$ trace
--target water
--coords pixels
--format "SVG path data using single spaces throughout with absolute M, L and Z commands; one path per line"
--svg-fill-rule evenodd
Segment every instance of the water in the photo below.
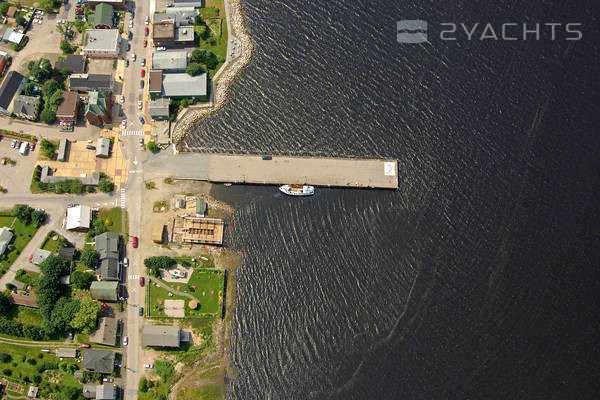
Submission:
M 598 2 L 586 1 L 556 4 L 497 2 L 403 2 L 378 0 L 370 2 L 293 2 L 248 0 L 244 3 L 250 31 L 257 44 L 253 61 L 233 87 L 229 101 L 220 112 L 199 124 L 185 144 L 194 151 L 228 151 L 240 153 L 388 157 L 399 159 L 400 189 L 396 191 L 320 189 L 314 198 L 294 199 L 279 195 L 275 187 L 217 187 L 214 194 L 237 206 L 229 241 L 246 255 L 238 277 L 231 354 L 237 373 L 227 389 L 231 399 L 500 399 L 597 398 L 600 391 L 598 297 L 598 170 L 598 30 Z M 577 42 L 558 40 L 503 42 L 457 40 L 451 44 L 436 39 L 439 22 L 476 22 L 583 22 L 584 39 Z M 405 18 L 428 20 L 432 44 L 406 45 L 396 43 L 396 21 Z

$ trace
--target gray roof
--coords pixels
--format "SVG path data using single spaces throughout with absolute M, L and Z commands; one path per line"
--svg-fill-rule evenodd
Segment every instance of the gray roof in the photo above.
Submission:
M 193 26 L 180 26 L 175 29 L 175 41 L 180 42 L 186 41 L 191 42 L 195 41 L 194 40 L 194 31 Z
M 119 235 L 112 232 L 106 232 L 96 237 L 96 248 L 100 254 L 100 276 L 102 280 L 119 280 Z
M 116 386 L 114 385 L 98 385 L 96 389 L 96 399 L 99 400 L 112 400 L 116 399 Z
M 187 51 L 165 51 L 161 52 L 154 52 L 152 55 L 152 69 L 171 70 L 179 70 L 184 71 L 188 64 L 188 55 Z
M 13 70 L 8 72 L 0 86 L 0 107 L 6 109 L 12 101 L 12 100 L 22 85 L 25 77 L 19 73 Z
M 18 114 L 23 114 L 31 117 L 35 116 L 37 108 L 40 102 L 40 97 L 19 95 L 14 99 L 14 106 L 13 113 Z
M 113 86 L 113 80 L 112 75 L 104 74 L 73 74 L 69 76 L 69 88 L 72 90 L 88 91 L 89 90 L 112 90 Z
M 85 185 L 98 185 L 99 181 L 99 172 L 93 172 L 90 177 L 72 176 L 51 176 L 51 169 L 47 166 L 43 166 L 40 181 L 44 183 L 54 183 L 59 181 L 72 180 L 76 179 L 81 181 Z
M 34 251 L 33 256 L 32 263 L 36 265 L 38 265 L 44 261 L 46 259 L 52 254 L 51 252 L 40 248 L 39 248 Z
M 82 388 L 82 393 L 85 398 L 95 399 L 96 395 L 96 387 L 99 385 L 91 384 L 84 384 Z
M 67 68 L 73 74 L 80 74 L 85 72 L 85 59 L 83 55 L 68 54 L 64 61 L 60 61 L 56 62 L 55 67 L 59 71 L 64 68 Z
M 82 367 L 88 370 L 106 374 L 111 374 L 114 370 L 115 351 L 95 349 L 85 349 L 82 362 Z
M 14 235 L 14 234 L 10 228 L 6 227 L 1 227 L 0 230 L 0 254 L 3 254 Z
M 86 31 L 85 46 L 83 47 L 83 51 L 116 51 L 120 42 L 120 38 L 118 29 L 87 29 Z
M 96 151 L 96 157 L 106 157 L 108 158 L 110 154 L 110 139 L 106 138 L 99 138 L 97 142 Z
M 170 102 L 168 98 L 160 98 L 154 101 L 150 101 L 149 106 L 149 112 L 150 116 L 169 116 L 169 104 Z
M 76 249 L 73 247 L 64 247 L 59 249 L 58 253 L 61 258 L 62 258 L 66 261 L 72 261 L 74 258 L 76 253 Z
M 187 8 L 171 9 L 167 8 L 167 10 L 163 13 L 155 13 L 153 19 L 154 23 L 159 22 L 171 20 L 174 22 L 175 26 L 193 26 L 195 17 L 198 13 L 195 9 L 191 8 Z
M 116 342 L 117 322 L 115 318 L 103 317 L 99 319 L 97 328 L 94 332 L 90 334 L 89 338 L 90 342 L 102 344 L 110 346 L 115 346 Z
M 162 347 L 179 347 L 180 343 L 180 327 L 174 326 L 150 325 L 146 325 L 143 327 L 142 340 L 143 346 Z
M 165 97 L 192 96 L 207 96 L 207 74 L 205 73 L 193 77 L 185 73 L 174 73 L 172 74 L 163 74 L 163 79 L 162 83 L 163 89 L 163 94 Z
M 57 351 L 57 356 L 60 358 L 76 358 L 77 354 L 77 350 L 74 348 L 59 348 Z
M 59 145 L 57 159 L 59 161 L 65 161 L 66 157 L 66 152 L 68 141 L 69 140 L 65 138 L 61 138 L 59 142 Z
M 115 258 L 107 258 L 100 261 L 100 269 L 99 273 L 102 280 L 111 280 L 109 281 L 119 280 L 119 260 Z

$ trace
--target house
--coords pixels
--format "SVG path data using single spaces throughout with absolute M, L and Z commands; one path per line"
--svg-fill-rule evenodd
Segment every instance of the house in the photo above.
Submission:
M 88 98 L 84 113 L 86 120 L 91 124 L 101 126 L 106 123 L 110 123 L 112 119 L 111 117 L 113 100 L 112 97 L 112 92 L 98 91 L 90 91 L 88 94 Z
M 113 400 L 117 399 L 117 387 L 114 385 L 99 385 L 87 384 L 83 385 L 82 392 L 83 397 L 85 398 L 101 400 Z
M 32 291 L 29 293 L 22 291 L 17 291 L 17 293 L 11 293 L 9 296 L 9 302 L 14 305 L 18 305 L 30 307 L 35 308 L 39 308 L 34 291 Z
M 116 302 L 118 299 L 118 288 L 119 282 L 115 281 L 95 281 L 91 283 L 90 290 L 90 294 L 93 299 L 99 300 Z
M 36 265 L 39 265 L 50 256 L 53 254 L 50 251 L 39 248 L 35 250 L 33 254 L 32 263 Z
M 156 70 L 162 70 L 166 72 L 185 72 L 186 68 L 188 64 L 188 51 L 165 51 L 163 52 L 156 52 L 152 53 L 152 68 Z
M 99 172 L 93 172 L 89 177 L 84 174 L 77 176 L 52 176 L 52 170 L 47 166 L 43 166 L 41 174 L 40 181 L 44 183 L 55 183 L 61 181 L 78 179 L 84 185 L 90 185 L 94 186 L 99 184 Z
M 143 346 L 156 347 L 165 347 L 178 348 L 180 345 L 180 331 L 179 327 L 175 326 L 151 325 L 146 325 L 143 327 L 142 338 L 142 342 Z
M 77 350 L 73 348 L 59 348 L 57 351 L 57 357 L 62 358 L 76 358 L 77 356 Z
M 106 138 L 100 138 L 97 140 L 96 153 L 96 157 L 101 158 L 109 158 L 110 156 L 110 148 L 111 146 L 110 139 Z
M 160 98 L 156 100 L 150 101 L 149 106 L 149 113 L 150 117 L 154 120 L 167 120 L 169 117 L 169 105 L 170 101 L 166 98 Z
M 20 93 L 22 86 L 28 81 L 25 77 L 19 73 L 15 71 L 10 71 L 6 76 L 2 82 L 0 86 L 0 114 L 10 115 L 12 111 L 12 107 L 14 98 Z
M 64 248 L 60 248 L 58 252 L 59 256 L 60 257 L 64 260 L 68 262 L 72 262 L 75 257 L 76 253 L 76 249 L 73 247 L 62 247 Z
M 188 26 L 192 27 L 194 23 L 195 16 L 198 15 L 198 11 L 192 7 L 182 7 L 178 8 L 168 8 L 163 12 L 156 12 L 153 17 L 153 22 L 160 22 L 168 20 L 173 20 L 176 27 L 184 26 Z
M 85 44 L 81 52 L 86 56 L 92 58 L 112 58 L 116 59 L 120 53 L 120 48 L 121 38 L 118 29 L 87 29 L 86 31 Z
M 107 317 L 101 317 L 98 322 L 98 326 L 96 330 L 90 334 L 89 339 L 90 342 L 112 346 L 116 346 L 117 321 L 115 318 Z
M 175 35 L 174 44 L 182 46 L 194 46 L 194 30 L 193 26 L 180 26 L 175 29 Z
M 22 41 L 25 36 L 23 33 L 18 32 L 13 28 L 7 28 L 2 37 L 2 40 L 13 44 L 20 45 Z
M 88 2 L 88 6 L 92 9 L 96 9 L 99 4 L 109 4 L 116 10 L 124 10 L 125 6 L 125 0 L 91 0 Z
M 109 29 L 112 27 L 113 9 L 112 5 L 105 3 L 101 3 L 96 6 L 93 20 L 95 29 Z
M 38 397 L 37 396 L 38 391 L 38 387 L 33 386 L 29 386 L 28 393 L 27 392 L 27 397 L 34 398 Z
M 85 232 L 89 230 L 91 222 L 91 209 L 89 206 L 81 205 L 78 205 L 67 208 L 66 219 L 66 229 L 73 231 Z
M 59 122 L 66 123 L 75 124 L 77 120 L 79 108 L 79 98 L 78 94 L 74 91 L 62 91 L 62 101 L 58 107 L 56 114 L 56 116 Z
M 85 73 L 85 59 L 82 55 L 71 54 L 67 55 L 65 60 L 56 62 L 55 68 L 59 71 L 65 68 L 69 70 L 71 74 L 80 74 Z
M 32 120 L 36 120 L 39 114 L 40 104 L 40 97 L 28 96 L 23 95 L 19 95 L 15 97 L 13 107 L 13 113 L 19 117 L 25 119 Z
M 154 243 L 163 243 L 164 230 L 165 226 L 165 225 L 161 223 L 157 223 L 153 225 L 152 232 L 151 236 Z
M 119 281 L 119 237 L 116 233 L 110 232 L 106 232 L 97 236 L 95 245 L 97 250 L 100 254 L 100 278 L 105 281 Z
M 162 93 L 162 81 L 163 71 L 159 70 L 151 70 L 149 73 L 149 80 L 148 89 L 151 100 L 154 100 L 160 97 Z
M 78 91 L 83 92 L 87 92 L 96 90 L 98 91 L 103 90 L 108 91 L 112 91 L 114 83 L 111 75 L 105 74 L 71 74 L 68 79 L 68 83 L 70 90 Z
M 12 18 L 16 18 L 18 11 L 19 11 L 17 7 L 13 6 L 10 6 L 7 11 L 6 14 L 7 17 Z
M 0 74 L 3 72 L 6 65 L 8 61 L 7 54 L 6 52 L 0 51 Z
M 203 1 L 201 0 L 194 1 L 188 0 L 172 0 L 173 4 L 174 2 L 174 7 L 178 8 L 179 7 L 192 7 L 199 8 L 203 7 Z
M 62 162 L 66 161 L 66 157 L 67 149 L 69 143 L 68 139 L 62 137 L 59 141 L 59 145 L 57 155 L 57 161 L 61 161 Z
M 205 217 L 207 210 L 207 203 L 203 200 L 198 198 L 196 201 L 196 216 L 199 217 Z
M 191 76 L 186 73 L 174 73 L 172 74 L 163 74 L 162 85 L 162 96 L 175 99 L 190 98 L 194 98 L 201 101 L 207 101 L 208 97 L 207 74 L 205 73 L 195 76 Z
M 112 374 L 114 370 L 115 352 L 109 350 L 91 349 L 87 348 L 84 352 L 82 363 L 82 368 L 87 369 L 87 370 L 104 374 Z
M 0 230 L 0 255 L 1 255 L 5 252 L 7 248 L 14 236 L 13 232 L 10 228 L 6 227 L 1 227 Z
M 175 34 L 175 25 L 174 20 L 159 21 L 161 22 L 153 21 L 152 38 L 155 46 L 170 46 L 174 44 Z

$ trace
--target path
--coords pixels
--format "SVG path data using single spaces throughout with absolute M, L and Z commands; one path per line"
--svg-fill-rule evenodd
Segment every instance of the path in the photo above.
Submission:
M 188 293 L 182 292 L 178 290 L 170 288 L 170 287 L 161 281 L 153 277 L 149 276 L 148 275 L 149 280 L 156 283 L 159 286 L 165 289 L 174 294 L 182 296 L 187 297 L 198 302 L 198 304 L 202 302 L 197 298 Z

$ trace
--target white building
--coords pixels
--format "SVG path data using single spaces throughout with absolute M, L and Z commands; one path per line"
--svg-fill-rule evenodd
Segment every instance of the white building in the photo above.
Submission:
M 4 253 L 5 252 L 7 247 L 11 241 L 14 235 L 11 229 L 7 227 L 4 227 L 0 228 L 0 255 Z
M 88 29 L 86 32 L 85 45 L 82 50 L 84 55 L 91 58 L 117 58 L 120 53 L 120 49 L 121 37 L 117 29 Z
M 91 221 L 91 207 L 82 205 L 79 205 L 68 208 L 67 207 L 66 230 L 85 231 L 89 230 Z

